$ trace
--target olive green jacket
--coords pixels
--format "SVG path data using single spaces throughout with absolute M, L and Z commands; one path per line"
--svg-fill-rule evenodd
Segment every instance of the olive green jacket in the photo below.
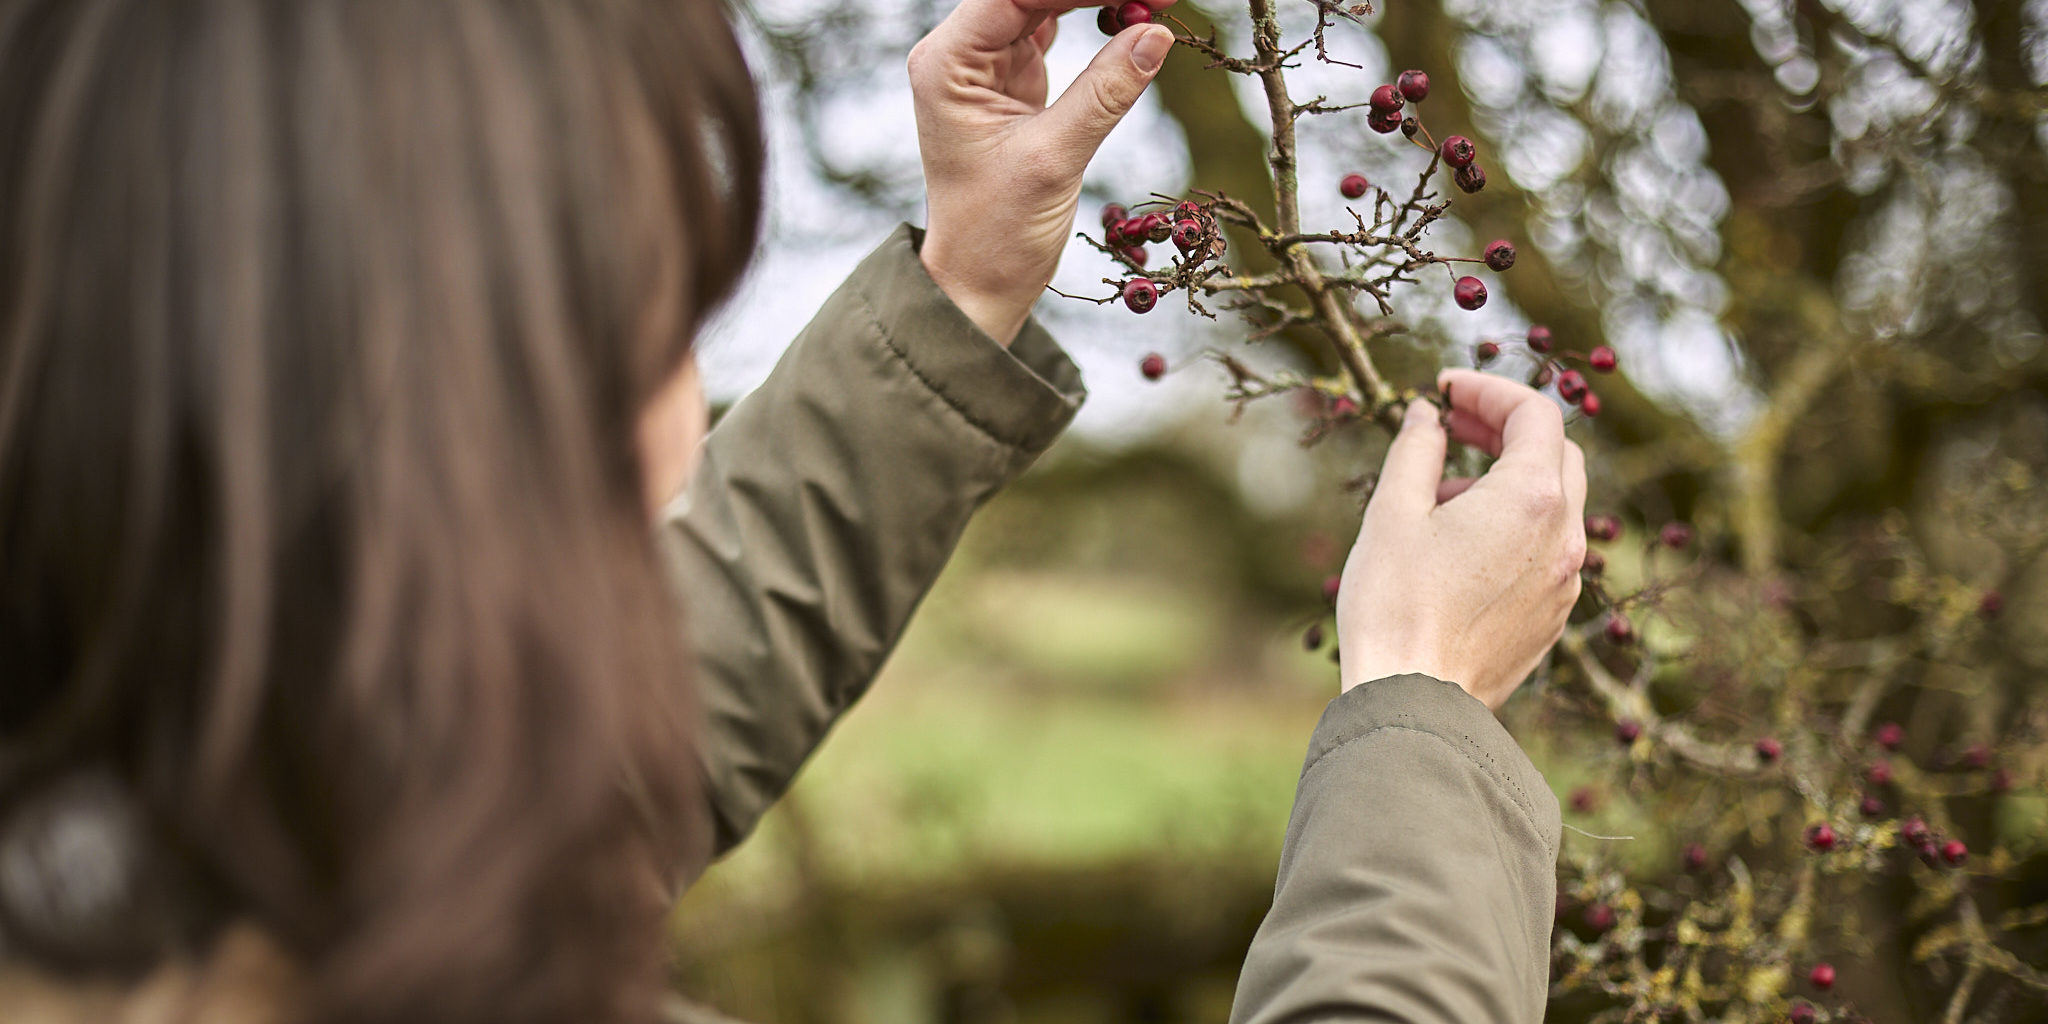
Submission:
M 745 838 L 836 720 L 868 687 L 979 505 L 1033 462 L 1071 420 L 1084 396 L 1076 368 L 1034 320 L 1007 351 L 974 326 L 926 276 L 915 252 L 921 236 L 906 227 L 891 235 L 826 303 L 761 388 L 737 404 L 710 434 L 693 485 L 664 522 L 665 550 L 688 605 L 706 732 L 700 747 L 716 854 Z M 1560 820 L 1557 802 L 1529 760 L 1485 707 L 1455 686 L 1418 675 L 1368 682 L 1332 702 L 1310 740 L 1280 864 L 1273 906 L 1247 953 L 1231 1021 L 1536 1022 L 1543 1015 Z M 709 1011 L 680 1007 L 678 1020 L 718 1021 Z

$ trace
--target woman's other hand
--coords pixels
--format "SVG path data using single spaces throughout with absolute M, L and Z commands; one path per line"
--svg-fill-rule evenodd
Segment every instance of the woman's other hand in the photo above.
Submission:
M 966 314 L 1000 343 L 1010 344 L 1053 274 L 1072 229 L 1086 163 L 1156 74 L 1172 44 L 1172 31 L 1157 24 L 1129 27 L 1107 42 L 1085 71 L 1048 107 L 1045 55 L 1058 29 L 1058 15 L 1077 6 L 1072 0 L 964 0 L 948 18 L 913 48 L 908 61 L 928 200 L 928 229 L 920 255 L 929 274 Z M 1146 0 L 1156 11 L 1172 0 Z M 1097 7 L 1082 8 L 1092 19 Z
M 1560 410 L 1550 399 L 1515 381 L 1467 370 L 1449 370 L 1438 381 L 1450 400 L 1448 436 L 1499 457 L 1477 480 L 1443 479 L 1448 435 L 1435 407 L 1420 400 L 1411 405 L 1390 450 L 1343 575 L 1337 612 L 1344 689 L 1378 678 L 1414 671 L 1455 683 L 1496 711 L 1533 670 L 1561 635 L 1577 597 L 1586 543 L 1582 519 L 1587 487 L 1583 452 L 1565 436 Z

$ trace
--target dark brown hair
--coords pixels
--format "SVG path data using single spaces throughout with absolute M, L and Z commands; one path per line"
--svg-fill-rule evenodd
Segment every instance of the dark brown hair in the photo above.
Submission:
M 718 0 L 0 0 L 0 821 L 84 773 L 114 781 L 147 844 L 112 906 L 130 924 L 53 923 L 0 903 L 7 952 L 70 970 L 130 970 L 204 948 L 231 921 L 258 924 L 304 967 L 306 1017 L 351 1022 L 607 1021 L 645 1018 L 662 983 L 661 925 L 674 873 L 695 841 L 686 656 L 647 520 L 634 428 L 647 399 L 681 366 L 700 320 L 731 288 L 756 240 L 763 162 L 756 93 Z

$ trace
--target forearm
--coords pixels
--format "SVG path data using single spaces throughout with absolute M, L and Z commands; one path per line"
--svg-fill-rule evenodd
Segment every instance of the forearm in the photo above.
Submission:
M 1333 702 L 1312 740 L 1282 856 L 1274 903 L 1247 956 L 1232 1016 L 1234 1024 L 1329 1020 L 1533 1023 L 1543 1018 L 1560 823 L 1556 801 L 1528 760 L 1481 704 L 1451 685 L 1421 676 L 1401 676 L 1365 684 Z
M 1028 323 L 1007 352 L 980 332 L 922 271 L 909 230 L 900 228 L 832 296 L 761 387 L 735 406 L 711 434 L 686 499 L 664 524 L 664 545 L 698 655 L 696 685 L 704 723 L 700 751 L 720 851 L 744 836 L 787 784 L 835 719 L 864 692 L 952 551 L 972 512 L 1035 459 L 1070 421 L 1082 397 L 1078 373 L 1040 327 Z

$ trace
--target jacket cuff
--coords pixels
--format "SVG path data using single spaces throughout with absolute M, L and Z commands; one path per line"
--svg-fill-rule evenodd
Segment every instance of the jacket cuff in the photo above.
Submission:
M 1554 860 L 1561 844 L 1561 814 L 1557 799 L 1534 764 L 1488 708 L 1457 685 L 1420 674 L 1406 674 L 1365 682 L 1330 702 L 1311 738 L 1302 773 L 1305 778 L 1324 756 L 1381 728 L 1404 728 L 1433 734 L 1467 755 L 1527 815 Z
M 884 341 L 920 382 L 981 431 L 1000 443 L 1034 454 L 1044 451 L 1072 420 L 1086 396 L 1079 371 L 1035 317 L 1028 319 L 1007 350 L 972 322 L 929 276 L 919 257 L 924 232 L 906 224 L 900 226 L 861 264 L 848 283 Z

